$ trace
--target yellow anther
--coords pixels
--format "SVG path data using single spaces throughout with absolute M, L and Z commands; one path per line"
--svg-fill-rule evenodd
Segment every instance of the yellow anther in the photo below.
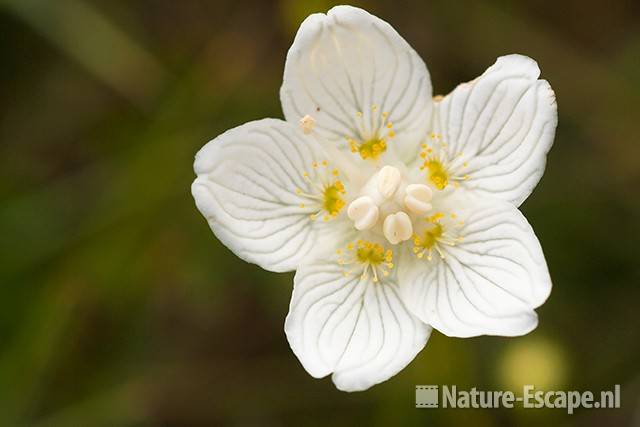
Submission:
M 427 260 L 431 260 L 434 251 L 444 260 L 445 254 L 443 245 L 454 246 L 463 240 L 461 237 L 457 237 L 452 231 L 458 227 L 454 222 L 449 221 L 449 217 L 453 219 L 457 217 L 456 213 L 451 213 L 445 216 L 443 212 L 439 212 L 425 219 L 429 223 L 423 231 L 414 237 L 413 242 L 414 243 L 413 252 L 418 258 L 422 258 L 426 255 Z
M 429 169 L 429 173 L 428 178 L 437 189 L 442 190 L 448 185 L 449 179 L 448 174 L 443 165 L 440 161 L 434 159 L 426 161 L 424 166 Z
M 378 283 L 381 277 L 387 277 L 393 267 L 393 263 L 386 260 L 392 260 L 393 254 L 391 250 L 385 250 L 380 244 L 368 241 L 359 240 L 355 243 L 349 243 L 344 251 L 341 248 L 336 251 L 339 257 L 337 263 L 343 266 L 352 265 L 353 267 L 343 273 L 345 277 L 354 272 L 358 272 L 362 280 L 370 278 L 374 283 Z

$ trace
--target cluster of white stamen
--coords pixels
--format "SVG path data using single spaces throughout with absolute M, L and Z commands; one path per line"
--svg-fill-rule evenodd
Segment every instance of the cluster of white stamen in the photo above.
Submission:
M 348 217 L 354 221 L 355 228 L 359 230 L 376 230 L 384 236 L 388 242 L 394 245 L 410 239 L 413 235 L 413 217 L 425 214 L 431 210 L 431 203 L 432 191 L 426 184 L 406 184 L 401 173 L 397 168 L 387 165 L 380 169 L 364 186 L 361 192 L 362 195 L 351 202 L 347 210 Z

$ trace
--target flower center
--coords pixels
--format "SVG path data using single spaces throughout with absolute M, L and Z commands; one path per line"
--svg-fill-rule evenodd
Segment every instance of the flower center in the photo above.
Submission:
M 354 227 L 359 230 L 371 230 L 383 235 L 389 243 L 394 245 L 410 239 L 413 234 L 413 220 L 430 211 L 432 207 L 430 203 L 432 195 L 431 189 L 427 185 L 421 184 L 409 184 L 405 181 L 397 168 L 390 166 L 385 166 L 370 178 L 361 190 L 361 196 L 352 201 L 347 210 L 348 217 L 354 221 Z

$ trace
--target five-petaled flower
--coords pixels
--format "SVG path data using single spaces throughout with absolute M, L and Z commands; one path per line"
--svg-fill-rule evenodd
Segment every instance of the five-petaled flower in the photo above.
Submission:
M 546 80 L 540 80 L 537 62 L 520 54 L 501 57 L 478 78 L 458 86 L 450 95 L 434 97 L 426 64 L 389 24 L 356 7 L 338 6 L 323 14 L 310 15 L 301 25 L 286 59 L 281 99 L 286 120 L 268 119 L 250 122 L 222 134 L 204 146 L 196 156 L 192 190 L 197 206 L 218 238 L 241 258 L 274 272 L 295 271 L 293 295 L 284 329 L 291 347 L 306 370 L 316 378 L 330 374 L 339 390 L 362 391 L 395 375 L 424 347 L 433 327 L 448 336 L 467 337 L 485 334 L 511 336 L 526 334 L 538 326 L 535 310 L 550 294 L 551 283 L 543 253 L 531 227 L 517 208 L 539 182 L 555 132 L 557 117 L 555 95 Z

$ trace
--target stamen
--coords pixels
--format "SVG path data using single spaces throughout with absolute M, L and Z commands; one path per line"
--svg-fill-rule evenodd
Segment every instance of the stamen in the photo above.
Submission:
M 451 213 L 448 217 L 443 212 L 439 212 L 424 219 L 429 224 L 422 234 L 413 236 L 413 242 L 414 244 L 413 251 L 417 258 L 422 258 L 426 255 L 427 260 L 432 260 L 433 251 L 437 252 L 441 259 L 445 259 L 445 253 L 443 245 L 450 246 L 454 246 L 462 241 L 462 237 L 457 235 L 459 224 L 449 220 L 453 220 L 458 217 L 455 213 Z
M 377 160 L 380 155 L 386 151 L 388 140 L 395 137 L 395 132 L 393 129 L 393 123 L 387 120 L 389 116 L 389 112 L 382 112 L 379 117 L 381 119 L 375 119 L 375 128 L 368 131 L 363 121 L 363 113 L 357 110 L 356 115 L 358 120 L 359 136 L 347 136 L 345 137 L 351 151 L 360 155 L 362 159 Z M 371 107 L 372 122 L 373 124 L 373 116 L 379 108 L 374 103 Z M 385 128 L 387 132 L 382 132 Z
M 427 170 L 428 173 L 427 178 L 437 189 L 444 190 L 451 182 L 455 188 L 459 188 L 461 182 L 470 179 L 468 174 L 463 176 L 451 175 L 450 171 L 455 163 L 463 156 L 462 152 L 459 153 L 450 160 L 446 149 L 447 144 L 441 140 L 443 135 L 432 132 L 428 136 L 434 142 L 431 146 L 427 144 L 422 144 L 422 150 L 419 155 L 424 161 L 419 170 Z M 464 161 L 463 167 L 468 167 L 468 163 Z
M 337 261 L 339 265 L 356 265 L 343 273 L 346 277 L 355 271 L 360 268 L 361 270 L 360 276 L 361 280 L 366 280 L 369 276 L 369 270 L 371 270 L 372 280 L 375 283 L 380 282 L 382 278 L 389 276 L 390 270 L 394 268 L 393 261 L 393 253 L 391 249 L 384 249 L 382 245 L 368 241 L 362 240 L 358 240 L 355 244 L 350 242 L 345 249 L 339 249 L 335 252 L 340 256 Z
M 328 170 L 329 163 L 325 160 L 320 162 L 314 161 L 311 165 L 314 171 L 314 180 L 307 171 L 302 173 L 303 178 L 315 192 L 311 193 L 305 192 L 301 188 L 296 188 L 295 192 L 298 196 L 306 198 L 308 203 L 301 202 L 298 206 L 302 209 L 308 209 L 312 212 L 309 216 L 311 220 L 315 220 L 321 212 L 325 212 L 322 216 L 324 221 L 328 221 L 338 215 L 346 204 L 342 196 L 347 192 L 341 180 L 336 178 L 340 175 L 338 169 Z

